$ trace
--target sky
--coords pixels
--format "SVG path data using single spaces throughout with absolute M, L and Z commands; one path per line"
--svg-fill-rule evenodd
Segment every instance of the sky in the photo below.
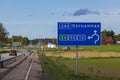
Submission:
M 43 38 L 57 38 L 57 23 L 60 22 L 101 22 L 101 24 L 102 30 L 106 29 L 109 30 L 113 30 L 116 34 L 120 34 L 120 4 L 119 6 L 120 0 L 0 0 L 0 23 L 3 23 L 4 26 L 9 33 L 9 37 L 16 35 L 26 36 L 30 38 L 28 39 Z

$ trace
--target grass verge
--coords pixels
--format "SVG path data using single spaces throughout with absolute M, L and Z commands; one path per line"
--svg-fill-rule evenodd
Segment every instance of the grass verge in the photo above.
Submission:
M 47 74 L 46 80 L 70 80 L 68 75 L 64 73 L 62 69 L 60 68 L 61 67 L 56 64 L 51 60 L 47 57 L 42 55 L 42 54 L 39 53 L 40 60 L 42 64 L 42 65 L 44 68 L 44 70 Z
M 43 56 L 41 55 L 43 54 L 39 53 L 40 60 L 42 64 L 42 65 L 44 68 L 44 70 L 47 74 L 46 80 L 120 80 L 118 78 L 112 77 L 108 78 L 110 77 L 104 77 L 96 75 L 88 74 L 78 73 L 80 74 L 76 75 L 74 70 L 71 69 L 67 66 L 60 62 L 62 58 L 62 57 L 57 58 L 55 57 L 49 57 Z M 64 58 L 64 60 L 66 59 L 68 58 Z

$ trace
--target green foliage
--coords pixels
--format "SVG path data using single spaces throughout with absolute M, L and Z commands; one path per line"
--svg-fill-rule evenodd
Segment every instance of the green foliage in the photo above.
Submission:
M 102 40 L 104 40 L 110 38 L 114 39 L 115 33 L 113 30 L 110 30 L 106 31 L 108 30 L 103 30 L 102 33 Z
M 115 36 L 116 41 L 120 41 L 120 34 L 116 35 Z
M 4 46 L 6 42 L 6 40 L 8 37 L 8 33 L 5 28 L 4 28 L 2 23 L 0 23 L 0 46 Z
M 12 36 L 12 40 L 11 38 L 12 42 L 19 42 L 23 45 L 28 45 L 29 43 L 29 39 L 27 37 L 17 36 Z
M 81 50 L 84 51 L 89 51 L 102 52 L 120 52 L 120 45 L 103 45 L 101 46 L 97 46 L 99 47 L 93 46 L 80 47 L 79 48 L 80 51 L 80 48 L 83 48 Z
M 100 67 L 103 66 L 103 68 L 107 68 L 108 67 L 104 65 L 108 63 L 106 62 L 110 62 L 108 64 L 109 64 L 108 66 L 114 67 L 110 65 L 112 65 L 113 62 L 118 61 L 116 60 L 114 61 L 115 60 L 111 60 L 112 62 L 107 61 L 106 59 L 81 59 L 79 61 L 80 66 L 79 67 L 79 71 L 80 73 L 77 76 L 75 73 L 75 60 L 73 59 L 66 58 L 60 57 L 54 58 L 56 57 L 49 57 L 43 56 L 40 54 L 39 54 L 42 65 L 44 69 L 47 74 L 47 79 L 45 80 L 119 80 L 119 78 L 111 77 L 105 77 L 105 76 L 103 77 L 99 75 L 101 73 L 97 71 L 96 70 L 96 74 L 92 74 L 93 70 L 91 67 L 91 66 L 98 67 L 99 67 L 100 64 Z M 84 69 L 82 71 L 82 68 L 86 68 L 86 66 L 90 69 L 86 72 L 82 72 Z M 119 65 L 118 67 L 120 67 Z
M 86 51 L 99 52 L 120 52 L 120 45 L 119 44 L 117 45 L 108 45 L 94 46 L 80 46 L 78 47 L 79 51 Z M 53 49 L 55 50 L 49 49 L 51 50 L 47 49 L 50 51 L 50 50 L 56 53 L 60 53 L 58 52 L 62 53 L 60 52 L 65 50 L 61 49 L 65 47 L 60 47 L 57 49 Z M 76 51 L 76 47 L 72 47 L 74 46 L 70 47 L 70 50 L 67 51 L 71 51 L 75 52 Z
M 44 56 L 40 55 L 40 59 L 44 68 L 45 72 L 47 72 L 47 80 L 69 80 L 71 79 L 67 79 L 69 78 L 61 69 L 58 65 L 56 65 L 53 61 L 48 58 Z
M 29 43 L 29 39 L 26 37 L 24 37 L 22 41 L 23 41 L 23 45 L 28 45 Z
M 115 58 L 111 59 L 79 59 L 78 63 L 79 61 L 79 72 L 86 74 L 89 76 L 93 76 L 91 77 L 94 78 L 93 80 L 101 80 L 99 79 L 104 80 L 119 80 L 120 78 L 116 78 L 119 77 L 120 73 L 119 70 L 120 72 L 119 66 L 120 68 L 120 66 L 119 62 L 120 64 L 120 59 L 118 58 Z M 75 59 L 69 59 L 63 58 L 59 58 L 59 61 L 63 64 L 65 65 L 72 70 L 75 70 L 75 66 L 76 62 Z M 89 79 L 91 80 L 93 79 Z
M 10 51 L 0 50 L 0 54 L 4 53 L 8 53 Z
M 21 45 L 28 45 L 29 43 L 29 39 L 27 37 L 17 36 L 13 36 L 12 38 L 8 38 L 8 33 L 5 28 L 4 28 L 2 23 L 0 23 L 0 46 L 3 47 L 7 45 L 5 44 L 12 44 L 12 42 L 19 42 L 23 44 Z

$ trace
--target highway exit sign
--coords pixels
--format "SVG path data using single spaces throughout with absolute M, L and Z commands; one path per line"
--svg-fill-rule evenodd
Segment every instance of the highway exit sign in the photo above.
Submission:
M 63 46 L 92 46 L 90 45 L 96 46 L 97 44 L 97 46 L 101 45 L 101 23 L 97 22 L 58 22 L 58 45 Z

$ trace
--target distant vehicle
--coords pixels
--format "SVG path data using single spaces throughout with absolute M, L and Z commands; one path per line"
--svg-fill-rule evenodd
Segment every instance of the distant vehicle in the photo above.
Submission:
M 17 51 L 15 50 L 11 50 L 9 54 L 11 56 L 17 56 Z

